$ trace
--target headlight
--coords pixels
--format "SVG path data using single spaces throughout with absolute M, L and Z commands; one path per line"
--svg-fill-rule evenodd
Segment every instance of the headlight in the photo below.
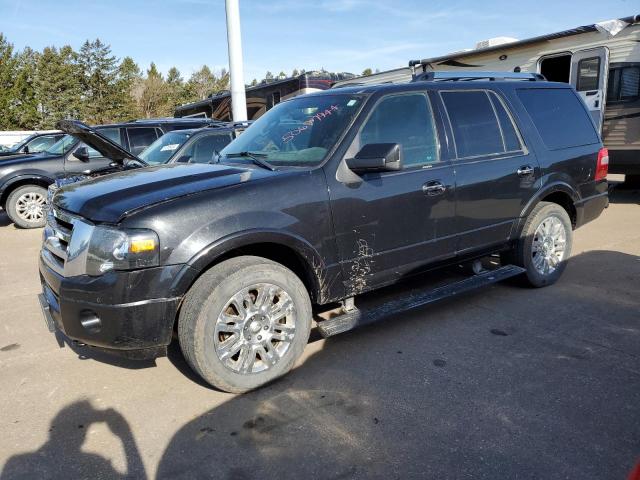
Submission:
M 101 275 L 110 270 L 129 270 L 150 267 L 159 265 L 159 240 L 157 234 L 150 230 L 126 229 L 124 230 L 99 226 L 93 230 L 89 244 L 86 269 L 88 275 L 95 276 Z

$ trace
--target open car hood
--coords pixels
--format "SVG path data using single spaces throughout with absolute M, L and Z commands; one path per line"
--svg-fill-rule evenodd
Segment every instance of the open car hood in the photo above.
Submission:
M 74 136 L 90 147 L 96 150 L 105 157 L 121 164 L 128 160 L 134 160 L 143 165 L 148 165 L 144 161 L 105 136 L 99 133 L 99 131 L 77 120 L 60 120 L 55 126 L 64 132 Z

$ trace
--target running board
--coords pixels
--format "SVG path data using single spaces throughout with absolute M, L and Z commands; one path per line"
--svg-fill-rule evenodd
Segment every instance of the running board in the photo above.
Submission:
M 523 268 L 513 265 L 506 265 L 493 270 L 487 270 L 473 276 L 429 290 L 418 292 L 392 300 L 369 310 L 364 311 L 357 309 L 344 313 L 332 318 L 318 322 L 317 326 L 321 335 L 325 338 L 376 322 L 393 314 L 410 310 L 447 298 L 498 282 L 525 272 Z

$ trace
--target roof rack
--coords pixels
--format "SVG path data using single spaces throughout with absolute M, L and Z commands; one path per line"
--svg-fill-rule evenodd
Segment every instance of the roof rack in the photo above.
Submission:
M 537 73 L 519 72 L 477 72 L 463 73 L 448 71 L 431 71 L 413 75 L 412 82 L 421 81 L 463 81 L 486 80 L 490 81 L 503 80 L 534 81 L 547 81 L 543 75 Z

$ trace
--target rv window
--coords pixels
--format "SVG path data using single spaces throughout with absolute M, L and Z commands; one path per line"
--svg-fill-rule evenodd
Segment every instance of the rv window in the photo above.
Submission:
M 554 81 L 558 82 L 569 83 L 571 62 L 571 55 L 567 54 L 544 58 L 540 60 L 540 73 L 549 81 Z
M 607 92 L 607 102 L 626 101 L 638 98 L 640 95 L 640 67 L 632 66 L 613 69 L 610 71 Z
M 576 89 L 579 91 L 590 91 L 597 90 L 599 86 L 600 57 L 589 58 L 580 60 L 578 64 L 578 72 Z
M 485 91 L 449 91 L 441 93 L 451 124 L 458 158 L 473 157 L 504 153 L 505 149 L 500 128 L 496 114 L 487 94 Z
M 517 89 L 517 94 L 536 127 L 544 143 L 549 150 L 555 150 L 597 143 L 599 139 L 592 121 L 582 101 L 571 89 L 565 88 L 553 89 L 549 88 L 527 89 Z

